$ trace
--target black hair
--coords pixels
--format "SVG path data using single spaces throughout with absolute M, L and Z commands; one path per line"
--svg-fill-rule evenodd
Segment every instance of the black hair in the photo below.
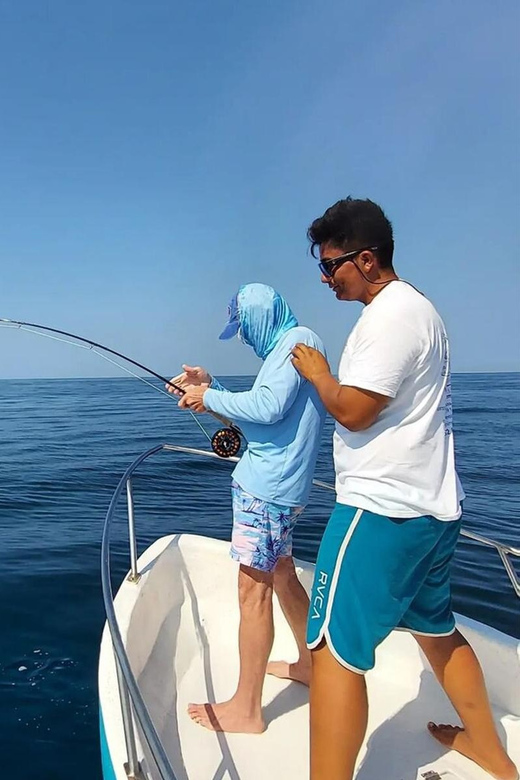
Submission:
M 308 238 L 311 242 L 311 254 L 315 256 L 315 249 L 322 244 L 329 243 L 336 247 L 347 251 L 362 247 L 377 246 L 378 250 L 374 252 L 382 268 L 391 267 L 394 247 L 392 225 L 379 205 L 368 199 L 354 199 L 349 196 L 339 201 L 325 211 L 322 217 L 315 219 L 307 231 Z

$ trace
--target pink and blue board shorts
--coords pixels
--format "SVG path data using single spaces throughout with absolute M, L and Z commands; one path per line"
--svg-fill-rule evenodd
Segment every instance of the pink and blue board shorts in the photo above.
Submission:
M 292 555 L 292 534 L 295 525 L 304 508 L 274 504 L 259 499 L 248 493 L 233 480 L 232 485 L 233 527 L 230 554 L 233 559 L 246 566 L 266 572 L 273 572 L 279 558 Z
M 429 516 L 401 519 L 379 515 L 350 506 L 337 503 L 324 532 L 317 559 L 308 620 L 307 643 L 310 649 L 316 648 L 325 639 L 330 651 L 343 666 L 357 673 L 364 673 L 374 666 L 376 648 L 395 628 L 426 636 L 445 636 L 455 632 L 455 622 L 451 606 L 450 567 L 461 526 L 461 520 L 444 522 Z

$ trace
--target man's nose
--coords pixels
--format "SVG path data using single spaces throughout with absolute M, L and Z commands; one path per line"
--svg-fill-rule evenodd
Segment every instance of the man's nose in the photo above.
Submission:
M 321 274 L 321 282 L 325 284 L 330 284 L 332 280 L 332 278 L 322 273 Z

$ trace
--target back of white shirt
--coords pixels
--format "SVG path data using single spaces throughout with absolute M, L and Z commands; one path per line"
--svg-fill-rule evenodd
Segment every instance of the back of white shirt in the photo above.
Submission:
M 341 384 L 368 390 L 387 396 L 390 400 L 373 425 L 364 431 L 352 432 L 337 423 L 334 444 L 337 502 L 392 517 L 409 518 L 430 514 L 440 520 L 454 520 L 460 517 L 463 492 L 455 470 L 449 355 L 449 345 L 443 322 L 430 301 L 405 282 L 395 281 L 384 288 L 364 310 L 348 338 L 339 366 L 339 380 Z

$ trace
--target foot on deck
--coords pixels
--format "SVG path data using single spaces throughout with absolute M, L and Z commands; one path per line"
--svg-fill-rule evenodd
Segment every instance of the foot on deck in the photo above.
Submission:
M 188 714 L 192 720 L 207 729 L 218 732 L 259 734 L 265 731 L 266 727 L 261 714 L 256 716 L 244 715 L 236 703 L 231 700 L 223 703 L 188 704 Z
M 311 669 L 310 664 L 304 664 L 300 662 L 292 663 L 281 661 L 277 661 L 268 663 L 267 670 L 267 674 L 281 678 L 299 682 L 309 687 L 310 683 Z
M 506 755 L 500 756 L 493 755 L 481 745 L 473 744 L 463 728 L 444 724 L 437 724 L 430 722 L 427 727 L 431 735 L 444 746 L 458 752 L 473 761 L 497 780 L 519 780 L 519 774 L 513 762 Z

